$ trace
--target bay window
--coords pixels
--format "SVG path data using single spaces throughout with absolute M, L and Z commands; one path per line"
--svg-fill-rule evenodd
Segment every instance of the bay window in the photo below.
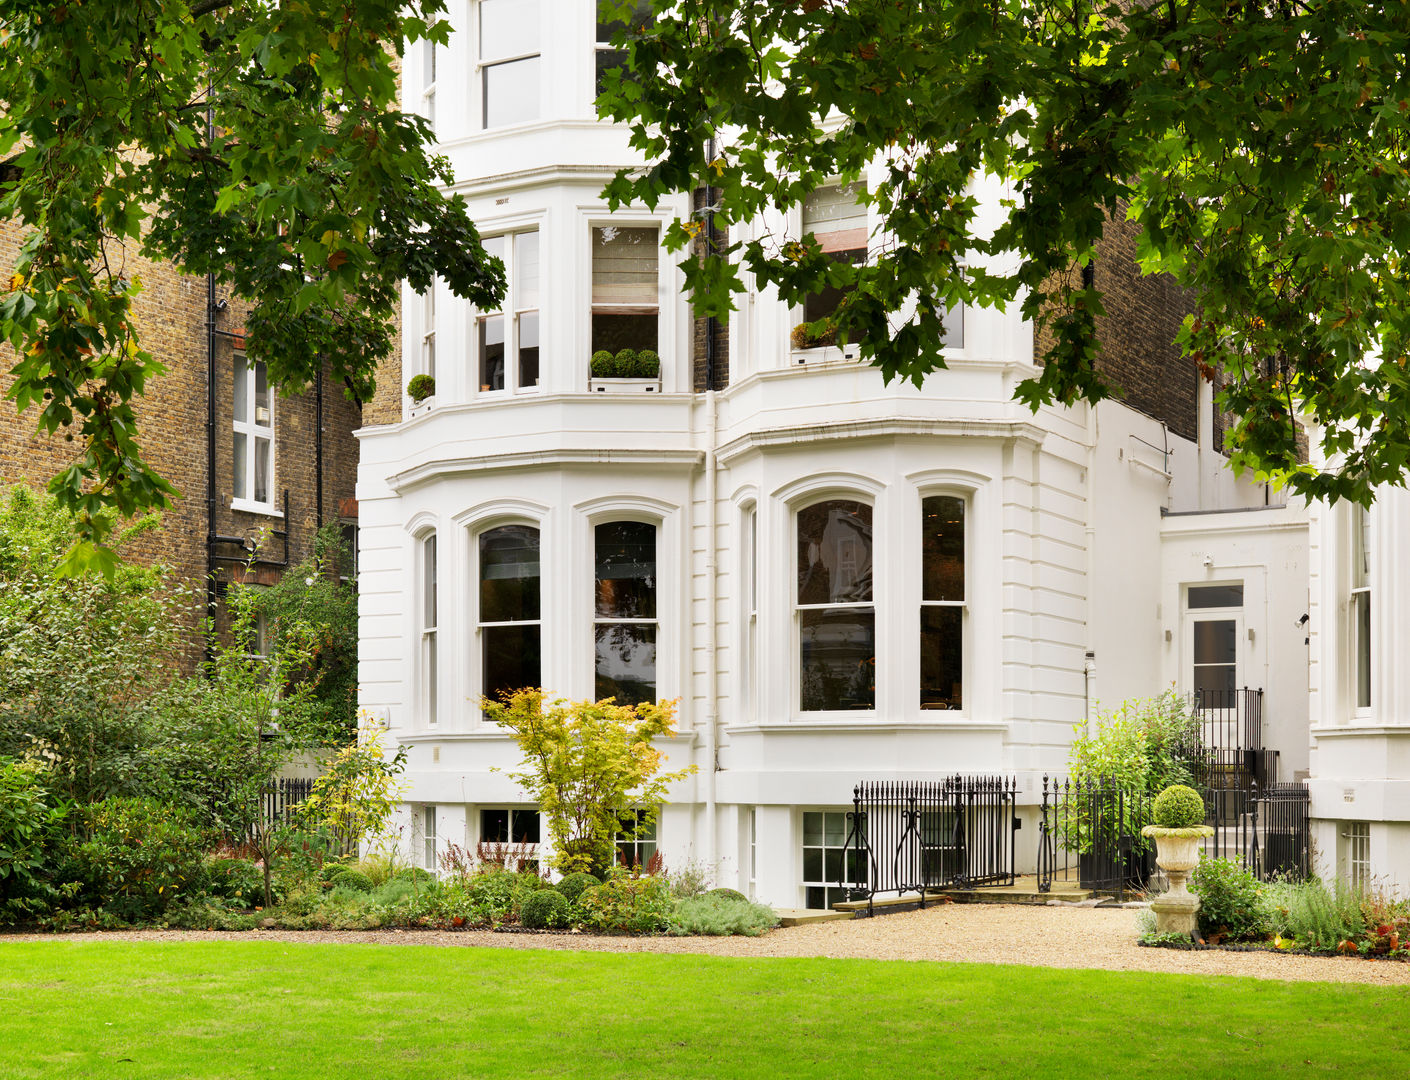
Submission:
M 595 566 L 595 697 L 599 700 L 611 697 L 624 706 L 656 700 L 657 598 L 656 594 L 657 530 L 654 524 L 632 521 L 614 521 L 596 525 L 594 532 Z
M 540 540 L 539 529 L 523 525 L 505 525 L 485 531 L 479 537 L 479 632 L 481 640 L 481 693 L 486 697 L 498 699 L 502 694 L 527 687 L 538 687 L 541 683 Z
M 624 349 L 657 351 L 659 336 L 659 231 L 658 227 L 623 227 L 609 226 L 592 227 L 591 348 L 594 353 L 605 350 L 615 354 Z
M 272 482 L 274 423 L 271 391 L 268 380 L 266 365 L 262 362 L 249 360 L 242 354 L 236 354 L 234 364 L 233 417 L 233 496 L 238 510 L 240 502 L 261 508 L 273 507 Z
M 965 501 L 958 496 L 933 496 L 922 499 L 922 529 L 921 544 L 922 594 L 920 606 L 920 707 L 927 710 L 957 710 L 963 707 L 963 645 L 966 592 L 965 569 Z
M 486 129 L 537 120 L 540 114 L 541 73 L 539 1 L 535 0 L 479 0 L 478 69 L 481 101 L 481 127 Z
M 873 514 L 870 504 L 833 498 L 804 508 L 797 513 L 797 583 L 796 608 L 800 637 L 800 711 L 871 710 L 876 706 L 876 642 L 872 573 Z
M 538 385 L 540 370 L 540 256 L 539 235 L 535 230 L 485 239 L 482 243 L 487 253 L 501 260 L 505 266 L 507 287 L 502 311 L 481 313 L 476 320 L 476 344 L 481 392 L 531 389 Z

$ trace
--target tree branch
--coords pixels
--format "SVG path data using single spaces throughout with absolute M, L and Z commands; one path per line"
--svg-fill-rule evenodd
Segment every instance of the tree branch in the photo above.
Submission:
M 232 5 L 233 0 L 202 0 L 202 2 L 191 4 L 190 13 L 194 19 Z

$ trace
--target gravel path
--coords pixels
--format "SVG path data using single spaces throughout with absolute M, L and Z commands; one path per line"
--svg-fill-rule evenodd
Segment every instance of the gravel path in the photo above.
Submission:
M 625 938 L 559 934 L 507 934 L 435 931 L 257 932 L 141 931 L 62 935 L 63 939 L 78 942 L 101 940 L 182 941 L 258 939 L 297 943 L 355 943 L 673 953 L 745 957 L 816 957 L 979 962 L 1054 967 L 1245 976 L 1293 981 L 1325 981 L 1410 986 L 1410 963 L 1217 951 L 1183 951 L 1141 948 L 1136 943 L 1136 918 L 1132 910 L 1008 905 L 958 904 L 852 921 L 820 923 L 776 930 L 761 938 Z M 0 956 L 6 940 L 56 940 L 56 935 L 12 935 L 0 938 Z

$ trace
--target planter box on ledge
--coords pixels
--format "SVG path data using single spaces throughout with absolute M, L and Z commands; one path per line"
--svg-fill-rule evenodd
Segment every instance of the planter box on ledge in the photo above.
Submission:
M 597 393 L 645 393 L 660 392 L 661 380 L 657 378 L 591 378 L 590 383 L 590 391 Z

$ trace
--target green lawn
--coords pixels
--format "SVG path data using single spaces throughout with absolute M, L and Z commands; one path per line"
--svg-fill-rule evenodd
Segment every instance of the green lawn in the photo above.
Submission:
M 600 954 L 418 946 L 304 945 L 269 941 L 170 943 L 0 941 L 0 1078 L 65 1077 L 123 1078 L 290 1077 L 768 1077 L 1113 1077 L 1301 1075 L 1336 1072 L 1356 1078 L 1410 1074 L 1410 990 L 1240 979 L 930 963 Z

